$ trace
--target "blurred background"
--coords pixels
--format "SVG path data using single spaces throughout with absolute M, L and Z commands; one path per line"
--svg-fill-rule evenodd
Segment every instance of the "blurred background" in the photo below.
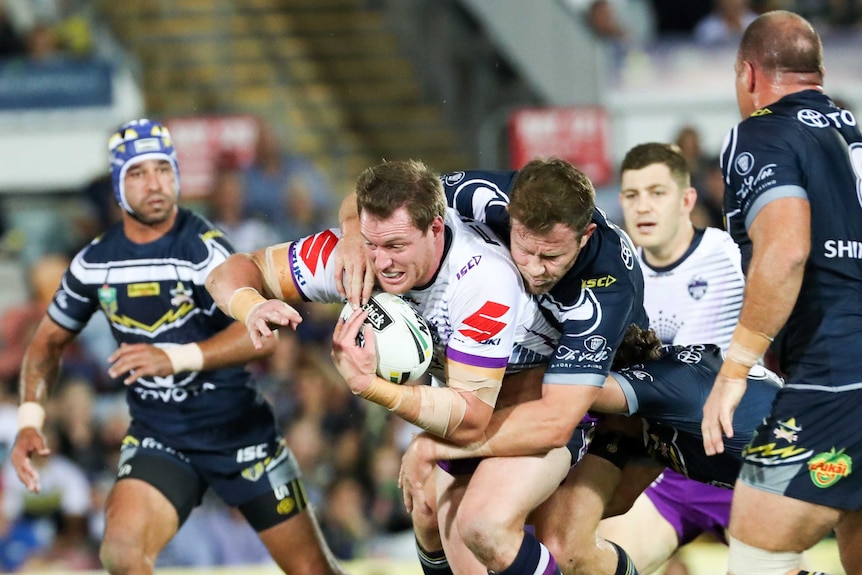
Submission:
M 205 214 L 226 231 L 239 251 L 248 251 L 335 225 L 337 206 L 363 168 L 386 160 L 419 158 L 438 171 L 517 168 L 536 155 L 569 158 L 594 180 L 601 207 L 616 216 L 618 163 L 631 146 L 648 141 L 678 142 L 689 160 L 699 197 L 698 224 L 721 226 L 721 179 L 717 159 L 725 133 L 739 120 L 734 94 L 733 60 L 741 30 L 760 12 L 781 7 L 807 16 L 824 38 L 827 92 L 855 111 L 862 105 L 862 68 L 857 64 L 862 42 L 862 0 L 283 0 L 0 0 L 0 417 L 0 462 L 14 441 L 17 376 L 28 337 L 45 310 L 70 256 L 118 218 L 108 171 L 107 137 L 124 121 L 146 116 L 168 124 L 180 156 L 182 203 Z M 418 572 L 409 522 L 396 483 L 401 453 L 415 429 L 351 395 L 330 363 L 328 344 L 334 319 L 328 308 L 308 306 L 300 331 L 283 336 L 276 356 L 253 367 L 300 462 L 329 544 L 341 559 L 358 560 L 370 573 Z M 106 376 L 106 360 L 115 346 L 100 314 L 69 351 L 49 409 L 54 456 L 42 463 L 43 493 L 27 495 L 7 464 L 0 475 L 0 571 L 96 569 L 104 499 L 112 481 L 119 445 L 127 424 L 122 385 Z M 159 566 L 169 568 L 269 564 L 265 550 L 239 516 L 208 498 L 162 555 Z M 705 543 L 684 554 L 674 573 L 721 573 L 721 547 Z

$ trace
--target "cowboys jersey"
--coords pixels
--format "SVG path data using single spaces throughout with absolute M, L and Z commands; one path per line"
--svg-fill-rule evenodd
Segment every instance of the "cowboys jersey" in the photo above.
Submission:
M 79 332 L 99 309 L 105 314 L 117 344 L 145 343 L 164 348 L 206 340 L 233 322 L 218 309 L 203 284 L 209 272 L 226 259 L 233 250 L 221 233 L 202 217 L 180 208 L 173 229 L 153 242 L 142 244 L 132 242 L 124 234 L 122 224 L 116 224 L 78 253 L 70 264 L 48 310 L 49 317 L 60 326 L 74 333 Z M 259 406 L 264 402 L 251 382 L 250 374 L 239 366 L 209 371 L 184 372 L 164 377 L 141 377 L 128 387 L 127 396 L 131 416 L 136 425 L 157 430 L 164 436 L 174 438 L 173 448 L 193 448 L 202 442 L 214 449 L 233 447 L 232 438 L 221 436 L 219 440 L 206 432 L 212 428 L 229 425 L 247 411 L 239 406 Z
M 862 138 L 856 118 L 850 111 L 837 108 L 828 97 L 814 89 L 788 95 L 751 115 L 730 132 L 723 147 L 721 163 L 726 185 L 724 203 L 728 229 L 741 249 L 744 270 L 750 261 L 753 246 L 747 232 L 760 210 L 771 201 L 783 198 L 801 198 L 809 201 L 811 247 L 800 292 L 794 309 L 772 346 L 788 379 L 787 387 L 831 386 L 838 389 L 862 388 L 862 354 L 858 353 L 856 339 L 862 330 L 862 316 L 859 312 L 862 289 Z
M 447 210 L 445 217 L 445 246 L 442 261 L 435 277 L 428 285 L 416 287 L 401 295 L 427 322 L 432 333 L 434 351 L 429 373 L 441 382 L 445 382 L 446 358 L 465 364 L 490 368 L 506 367 L 508 372 L 518 372 L 547 362 L 558 334 L 539 312 L 536 304 L 528 294 L 507 249 L 485 225 L 471 221 L 463 221 L 454 210 Z M 336 288 L 333 253 L 337 248 L 341 233 L 338 229 L 331 229 L 308 237 L 269 248 L 267 256 L 275 269 L 290 270 L 277 278 L 281 285 L 268 287 L 277 295 L 297 291 L 304 300 L 316 302 L 341 302 L 342 298 Z
M 608 220 L 602 210 L 595 209 L 592 222 L 598 226 L 579 254 L 573 266 L 548 293 L 535 296 L 547 318 L 561 333 L 543 380 L 547 384 L 581 384 L 601 386 L 610 368 L 614 355 L 629 325 L 634 323 L 644 328 L 648 327 L 648 318 L 643 306 L 643 276 L 640 268 L 636 263 L 635 248 L 625 232 Z M 516 172 L 468 171 L 442 175 L 448 203 L 463 215 L 486 223 L 505 238 L 509 238 L 508 194 Z

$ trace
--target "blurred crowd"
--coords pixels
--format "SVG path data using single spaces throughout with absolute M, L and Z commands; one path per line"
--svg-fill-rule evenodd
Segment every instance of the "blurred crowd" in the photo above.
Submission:
M 310 304 L 301 310 L 305 319 L 296 332 L 281 333 L 277 352 L 265 361 L 250 366 L 261 389 L 273 405 L 278 424 L 303 469 L 305 484 L 331 549 L 341 558 L 397 555 L 401 548 L 414 549 L 409 515 L 405 512 L 397 482 L 401 454 L 416 430 L 377 406 L 353 396 L 332 365 L 329 355 L 331 335 L 340 306 Z M 42 567 L 70 569 L 99 567 L 97 551 L 102 532 L 105 499 L 115 476 L 119 451 L 129 421 L 123 383 L 108 377 L 106 360 L 116 347 L 104 317 L 98 313 L 64 356 L 61 377 L 50 395 L 46 434 L 54 454 L 38 461 L 42 489 L 39 494 L 28 493 L 6 461 L 0 474 L 0 572 Z M 273 132 L 260 129 L 255 163 L 240 169 L 227 159 L 219 164 L 214 186 L 207 198 L 191 206 L 222 226 L 239 251 L 249 251 L 277 242 L 298 238 L 336 223 L 337 200 L 324 177 L 306 158 L 288 152 Z M 119 218 L 109 179 L 99 179 L 80 192 L 81 216 L 65 220 L 74 231 L 55 230 L 54 238 L 78 238 L 65 244 L 48 239 L 18 260 L 26 267 L 27 301 L 6 308 L 0 321 L 0 461 L 5 461 L 16 434 L 17 381 L 26 344 L 49 304 L 73 253 Z M 160 566 L 207 566 L 270 562 L 267 551 L 240 515 L 209 495 L 160 557 Z
M 43 63 L 73 58 L 85 57 L 91 54 L 93 47 L 93 37 L 88 2 L 81 0 L 0 0 L 0 59 L 25 58 L 33 62 Z
M 625 46 L 643 46 L 655 40 L 672 39 L 691 41 L 703 45 L 736 45 L 745 28 L 757 15 L 770 10 L 782 9 L 795 12 L 805 17 L 818 29 L 826 33 L 858 32 L 862 26 L 862 0 L 720 0 L 702 1 L 680 0 L 566 0 L 567 4 L 577 16 L 582 18 L 596 36 Z

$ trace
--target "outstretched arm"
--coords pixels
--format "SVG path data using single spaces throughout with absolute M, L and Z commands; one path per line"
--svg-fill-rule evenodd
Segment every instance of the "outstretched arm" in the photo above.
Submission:
M 64 350 L 77 335 L 58 325 L 46 315 L 40 323 L 26 351 L 22 365 L 19 383 L 20 404 L 18 417 L 19 431 L 10 456 L 11 461 L 19 478 L 30 491 L 39 492 L 39 475 L 32 465 L 31 458 L 34 454 L 45 456 L 50 453 L 42 433 L 45 416 L 43 404 L 57 378 Z
M 281 279 L 279 269 L 288 269 L 286 261 L 272 261 L 273 247 L 246 254 L 234 254 L 212 271 L 206 281 L 206 287 L 221 310 L 246 326 L 254 348 L 262 351 L 265 341 L 273 338 L 273 330 L 281 326 L 295 327 L 303 320 L 298 312 L 285 302 L 298 302 L 302 300 L 291 282 Z M 280 250 L 274 253 L 281 254 L 286 250 Z
M 361 233 L 355 193 L 351 193 L 343 200 L 338 213 L 342 235 L 335 261 L 335 276 L 338 280 L 336 286 L 340 294 L 348 300 L 354 309 L 365 303 L 370 299 L 375 283 L 374 271 L 367 265 L 364 244 L 364 239 Z

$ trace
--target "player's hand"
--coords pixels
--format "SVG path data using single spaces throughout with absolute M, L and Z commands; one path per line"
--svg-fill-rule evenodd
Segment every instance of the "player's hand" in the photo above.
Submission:
M 141 377 L 148 376 L 166 377 L 173 374 L 173 367 L 169 358 L 163 350 L 152 345 L 143 343 L 133 344 L 122 343 L 118 349 L 109 357 L 110 366 L 108 373 L 110 377 L 117 378 L 127 374 L 123 381 L 124 385 L 130 385 Z
M 376 343 L 372 326 L 364 323 L 368 315 L 367 311 L 360 308 L 353 311 L 352 315 L 346 320 L 339 319 L 334 330 L 331 356 L 335 366 L 354 394 L 362 394 L 376 379 L 377 363 Z
M 729 438 L 733 438 L 733 415 L 745 392 L 747 385 L 746 379 L 728 377 L 719 372 L 712 389 L 703 407 L 703 418 L 701 427 L 705 452 L 708 456 L 723 453 L 724 448 L 722 433 Z
M 412 513 L 415 508 L 424 512 L 433 511 L 434 507 L 425 498 L 426 491 L 425 487 L 434 481 L 434 476 L 436 461 L 434 454 L 434 440 L 424 433 L 416 436 L 402 457 L 402 463 L 398 480 L 398 484 L 402 491 L 404 503 L 408 512 Z
M 10 455 L 10 459 L 19 479 L 30 492 L 38 493 L 40 489 L 39 475 L 32 464 L 32 456 L 36 455 L 44 457 L 49 455 L 50 451 L 41 432 L 34 427 L 25 427 L 19 431 Z
M 299 312 L 285 302 L 275 299 L 271 299 L 256 306 L 250 310 L 245 320 L 249 335 L 256 350 L 263 349 L 263 339 L 273 337 L 274 331 L 281 327 L 289 327 L 294 330 L 303 321 Z
M 334 260 L 336 284 L 337 291 L 347 299 L 351 306 L 355 309 L 369 301 L 375 284 L 375 275 L 373 269 L 367 263 L 363 236 L 358 233 L 347 233 L 340 238 Z

